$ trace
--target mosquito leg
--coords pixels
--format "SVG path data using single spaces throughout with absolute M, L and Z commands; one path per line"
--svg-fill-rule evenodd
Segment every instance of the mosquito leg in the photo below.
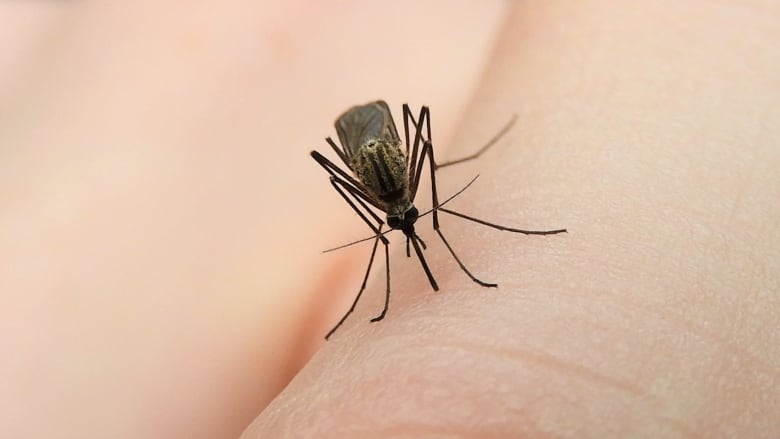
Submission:
M 355 212 L 377 235 L 378 239 L 382 239 L 383 243 L 388 243 L 387 239 L 381 235 L 380 229 L 384 222 L 354 193 L 348 183 L 332 175 L 330 179 L 331 184 L 335 189 Z M 352 195 L 354 199 L 364 210 L 359 209 L 344 191 L 342 188 Z M 369 214 L 374 220 L 376 224 L 371 221 L 363 212 L 363 210 Z
M 389 308 L 390 292 L 389 241 L 382 235 L 381 230 L 384 224 L 375 213 L 364 204 L 356 194 L 350 191 L 355 190 L 345 182 L 335 177 L 331 177 L 331 183 L 337 191 L 366 223 L 372 228 L 377 235 L 375 241 L 370 260 L 360 289 L 351 307 L 334 328 L 326 335 L 326 340 L 346 319 L 353 311 L 365 288 L 375 255 L 378 242 L 381 241 L 385 249 L 386 271 L 386 294 L 384 306 L 380 315 L 371 319 L 370 322 L 376 322 L 382 320 L 385 316 Z M 352 194 L 354 198 L 377 222 L 379 226 L 374 226 L 342 190 L 339 185 Z M 428 274 L 427 265 L 424 265 Z M 415 242 L 415 250 L 417 248 Z
M 473 217 L 454 211 L 448 209 L 440 206 L 437 210 L 442 211 L 461 218 L 487 226 L 494 228 L 498 230 L 506 231 L 528 235 L 550 235 L 562 233 L 567 233 L 567 229 L 560 229 L 545 231 L 535 231 L 512 228 L 492 223 Z
M 344 164 L 348 167 L 349 167 L 349 161 L 346 154 L 342 148 L 339 148 L 333 140 L 329 137 L 328 138 L 327 136 L 326 141 L 337 154 Z
M 410 108 L 409 108 L 408 104 L 403 104 L 403 119 L 405 139 L 406 153 L 407 158 L 409 158 L 410 148 L 409 124 L 409 120 L 411 117 L 413 121 L 413 118 Z M 416 122 L 415 127 L 416 129 Z
M 371 254 L 364 278 L 359 291 L 356 296 L 350 308 L 339 321 L 326 335 L 326 340 L 339 328 L 354 310 L 365 289 L 367 282 L 374 260 L 378 244 L 381 242 L 385 248 L 387 279 L 386 301 L 381 316 L 382 318 L 386 314 L 389 303 L 390 286 L 389 273 L 389 242 L 386 237 L 382 234 L 383 221 L 362 200 L 359 195 L 359 190 L 353 187 L 347 182 L 332 174 L 330 180 L 333 187 L 364 222 L 375 232 L 376 236 Z M 376 222 L 372 222 L 369 216 L 375 221 Z
M 468 156 L 458 159 L 443 163 L 436 164 L 436 169 L 442 168 L 448 166 L 461 163 L 478 158 L 483 153 L 493 146 L 513 127 L 517 119 L 515 114 L 510 120 L 497 134 L 478 150 L 474 153 Z
M 412 202 L 415 200 L 418 187 L 419 187 L 419 178 L 422 173 L 422 169 L 424 165 L 426 156 L 429 158 L 429 162 L 431 181 L 432 203 L 432 213 L 434 228 L 438 230 L 438 217 L 437 212 L 439 208 L 438 196 L 436 186 L 435 174 L 436 166 L 433 157 L 433 147 L 430 141 L 425 140 L 420 156 L 420 160 L 417 165 L 415 172 L 417 180 L 413 182 L 410 191 L 410 198 Z
M 353 312 L 363 293 L 366 287 L 367 282 L 373 263 L 378 245 L 380 241 L 378 236 L 374 241 L 374 243 L 368 265 L 360 289 L 348 311 L 344 314 L 337 324 L 326 334 L 325 339 L 328 340 L 331 335 L 345 322 L 349 315 Z M 387 250 L 387 244 L 384 244 Z M 387 303 L 384 307 L 387 308 Z M 381 224 L 379 228 L 381 231 Z
M 362 184 L 358 182 L 355 178 L 351 176 L 317 151 L 311 151 L 310 154 L 315 161 L 332 176 L 349 183 L 351 187 L 350 192 L 360 198 L 364 201 L 381 210 L 381 208 L 362 188 Z
M 430 171 L 433 208 L 432 213 L 433 227 L 449 251 L 464 273 L 476 283 L 484 287 L 496 287 L 497 284 L 482 281 L 473 275 L 466 267 L 457 255 L 441 231 L 438 219 L 438 210 L 441 209 L 439 205 L 438 196 L 436 187 L 435 174 L 436 169 L 433 152 L 433 145 L 428 141 L 426 141 L 421 152 L 421 159 L 419 163 L 419 171 L 421 174 L 426 155 L 428 159 Z
M 465 266 L 456 254 L 440 230 L 441 229 L 436 229 L 436 231 L 460 267 L 473 281 L 481 286 L 486 287 L 497 287 L 497 284 L 493 283 L 484 282 L 474 276 Z
M 370 322 L 377 322 L 383 320 L 387 312 L 389 307 L 390 293 L 390 280 L 389 251 L 389 247 L 386 243 L 385 246 L 386 274 L 386 293 L 384 306 L 382 312 L 377 316 L 371 319 Z M 365 279 L 364 284 L 365 286 Z
M 409 120 L 415 126 L 415 135 L 411 153 L 408 157 L 409 165 L 410 192 L 412 194 L 416 193 L 420 177 L 418 173 L 419 166 L 418 159 L 423 160 L 420 151 L 421 142 L 426 142 L 422 135 L 422 125 L 424 120 L 429 120 L 429 111 L 428 107 L 422 106 L 418 120 L 415 120 L 407 105 L 404 106 L 404 123 L 407 128 Z M 430 125 L 428 122 L 428 134 L 430 138 Z

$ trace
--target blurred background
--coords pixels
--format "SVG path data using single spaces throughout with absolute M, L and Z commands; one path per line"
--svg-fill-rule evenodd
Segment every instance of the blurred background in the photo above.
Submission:
M 366 235 L 359 221 L 331 190 L 324 173 L 307 155 L 315 147 L 330 156 L 324 137 L 334 136 L 333 119 L 350 106 L 381 98 L 389 103 L 399 121 L 401 103 L 431 106 L 435 139 L 445 146 L 490 56 L 510 3 L 503 1 L 358 2 L 354 1 L 169 2 L 21 1 L 0 2 L 0 295 L 0 423 L 4 437 L 236 437 L 301 367 L 351 299 L 365 263 L 365 250 L 323 255 L 319 251 Z

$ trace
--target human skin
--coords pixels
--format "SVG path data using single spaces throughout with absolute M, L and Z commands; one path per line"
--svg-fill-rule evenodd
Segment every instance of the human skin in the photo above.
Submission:
M 182 18 L 168 11 L 144 19 L 86 2 L 59 23 L 51 40 L 0 99 L 0 141 L 6 168 L 0 252 L 2 291 L 11 291 L 0 322 L 4 348 L 2 414 L 20 436 L 230 437 L 259 415 L 242 437 L 486 437 L 778 437 L 780 349 L 778 312 L 780 153 L 775 143 L 780 134 L 780 7 L 768 2 L 588 2 L 514 2 L 501 23 L 501 3 L 487 16 L 459 4 L 486 36 L 503 25 L 481 77 L 467 67 L 481 63 L 490 38 L 449 60 L 445 50 L 408 54 L 410 43 L 384 46 L 393 66 L 359 64 L 361 74 L 339 80 L 355 51 L 331 50 L 343 35 L 366 32 L 347 25 L 388 15 L 347 6 L 311 12 L 299 7 L 201 8 Z M 439 172 L 440 193 L 453 193 L 477 173 L 481 176 L 451 207 L 490 221 L 523 228 L 569 228 L 568 235 L 525 238 L 442 216 L 442 228 L 471 271 L 500 288 L 481 289 L 460 272 L 423 217 L 417 230 L 430 246 L 426 254 L 442 291 L 433 293 L 415 261 L 404 258 L 400 237 L 392 237 L 393 294 L 389 316 L 380 323 L 367 323 L 381 308 L 384 279 L 378 269 L 357 311 L 309 362 L 305 362 L 354 294 L 371 244 L 324 256 L 316 251 L 366 234 L 305 153 L 313 146 L 329 154 L 320 137 L 333 134 L 329 122 L 347 106 L 382 96 L 395 106 L 420 96 L 431 106 L 437 157 L 456 158 L 470 153 L 516 112 L 519 121 L 507 138 L 479 160 Z M 428 20 L 432 12 L 390 29 L 396 35 L 448 35 L 446 23 Z M 454 33 L 463 39 L 418 43 L 432 47 L 474 43 L 472 33 Z M 312 32 L 311 37 L 285 32 L 290 21 Z M 203 21 L 218 23 L 217 30 L 203 36 Z
M 780 327 L 778 321 L 780 158 L 780 23 L 778 5 L 752 2 L 525 2 L 515 4 L 499 43 L 448 157 L 464 155 L 474 148 L 475 134 L 515 110 L 521 117 L 510 142 L 472 164 L 441 172 L 439 178 L 462 183 L 478 171 L 483 178 L 456 202 L 457 208 L 496 222 L 531 228 L 568 226 L 570 234 L 546 237 L 513 236 L 446 218 L 443 226 L 473 271 L 501 284 L 498 290 L 484 290 L 469 282 L 440 246 L 428 253 L 443 291 L 432 294 L 414 263 L 392 276 L 394 293 L 390 316 L 380 324 L 365 323 L 382 305 L 376 296 L 309 363 L 245 433 L 244 437 L 777 437 L 780 433 Z M 381 278 L 370 286 L 381 291 Z

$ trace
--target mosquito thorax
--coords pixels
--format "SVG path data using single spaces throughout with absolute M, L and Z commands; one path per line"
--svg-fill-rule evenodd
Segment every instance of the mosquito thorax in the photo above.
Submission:
M 356 177 L 364 184 L 366 188 L 377 201 L 387 207 L 386 211 L 390 214 L 390 210 L 395 206 L 400 205 L 406 210 L 409 197 L 409 178 L 407 168 L 407 161 L 400 144 L 390 139 L 370 139 L 364 143 L 353 154 L 350 165 Z

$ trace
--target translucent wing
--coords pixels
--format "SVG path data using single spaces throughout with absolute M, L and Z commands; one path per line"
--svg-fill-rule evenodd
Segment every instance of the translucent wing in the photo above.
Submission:
M 385 101 L 376 101 L 368 104 L 353 107 L 343 113 L 335 122 L 335 127 L 346 157 L 350 160 L 359 148 L 371 139 L 382 139 L 394 145 L 400 145 L 400 139 L 391 113 Z

